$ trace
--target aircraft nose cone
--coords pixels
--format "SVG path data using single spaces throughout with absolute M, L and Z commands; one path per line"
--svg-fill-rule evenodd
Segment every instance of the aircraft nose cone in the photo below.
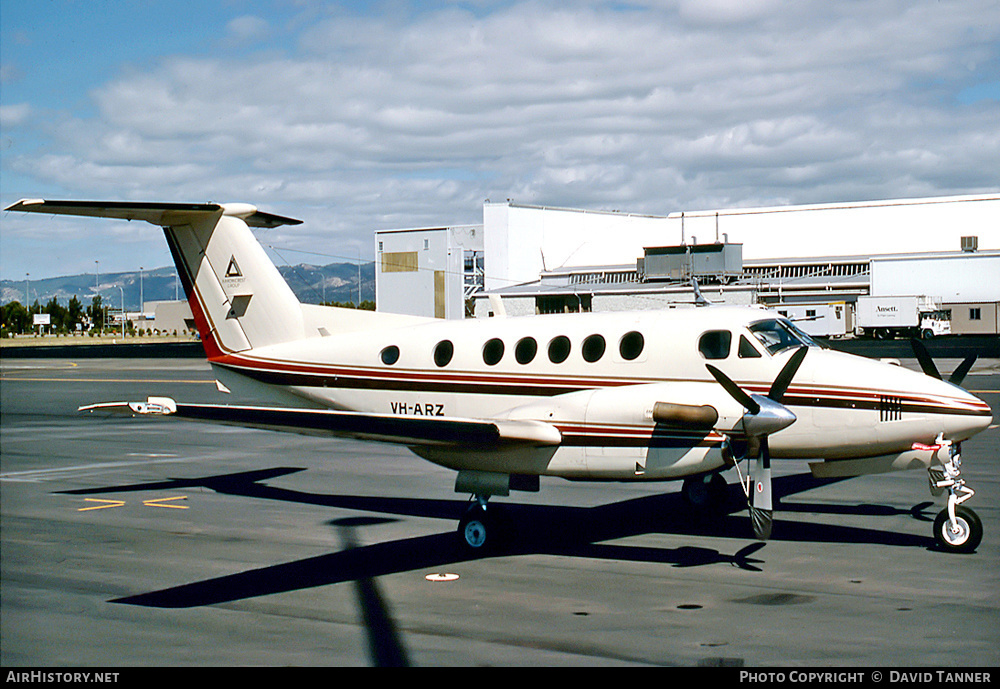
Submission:
M 954 440 L 964 440 L 988 428 L 993 422 L 993 411 L 986 402 L 964 390 L 960 390 L 960 395 L 955 395 L 954 387 L 947 383 L 951 391 L 953 402 L 952 407 L 959 412 L 953 415 L 952 427 L 948 435 Z

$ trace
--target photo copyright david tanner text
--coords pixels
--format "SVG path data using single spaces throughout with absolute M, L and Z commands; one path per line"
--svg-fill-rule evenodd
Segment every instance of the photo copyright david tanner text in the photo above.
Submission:
M 872 682 L 881 683 L 925 683 L 986 684 L 992 683 L 991 671 L 930 670 L 914 671 L 886 670 L 864 671 L 801 671 L 795 670 L 786 672 L 774 671 L 754 671 L 744 670 L 739 672 L 739 681 L 746 683 L 858 683 Z

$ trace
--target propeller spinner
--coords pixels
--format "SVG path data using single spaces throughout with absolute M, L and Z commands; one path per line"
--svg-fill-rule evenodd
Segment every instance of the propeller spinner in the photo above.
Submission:
M 796 351 L 778 374 L 766 396 L 748 393 L 716 367 L 707 364 L 707 369 L 726 391 L 747 410 L 743 418 L 743 429 L 748 438 L 760 441 L 752 476 L 754 485 L 752 497 L 748 495 L 750 514 L 755 534 L 760 541 L 769 538 L 772 529 L 773 513 L 768 436 L 789 426 L 796 421 L 795 413 L 780 403 L 807 353 L 808 348 L 803 346 Z

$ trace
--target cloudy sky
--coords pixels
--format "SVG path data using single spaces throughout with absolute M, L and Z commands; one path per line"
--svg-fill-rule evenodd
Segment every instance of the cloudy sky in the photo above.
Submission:
M 371 259 L 376 229 L 480 223 L 484 199 L 666 215 L 673 211 L 986 193 L 1000 191 L 1000 0 L 648 0 L 574 3 L 537 1 L 322 2 L 311 0 L 4 0 L 0 14 L 0 201 L 5 207 L 23 197 L 181 201 L 243 201 L 306 221 L 302 226 L 266 231 L 261 237 L 278 263 Z M 17 280 L 82 272 L 127 270 L 171 264 L 160 230 L 145 224 L 2 213 L 0 217 L 0 277 Z

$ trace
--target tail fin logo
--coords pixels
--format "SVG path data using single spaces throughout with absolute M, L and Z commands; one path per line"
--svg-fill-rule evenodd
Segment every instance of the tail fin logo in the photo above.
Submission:
M 231 258 L 225 273 L 224 278 L 237 278 L 244 277 L 235 258 L 235 256 L 231 256 Z

